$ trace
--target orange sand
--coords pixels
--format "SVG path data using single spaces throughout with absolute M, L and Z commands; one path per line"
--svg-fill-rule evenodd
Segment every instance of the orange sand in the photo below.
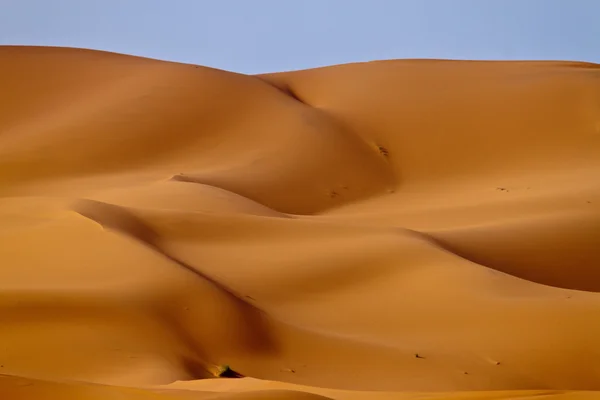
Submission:
M 384 400 L 461 399 L 494 400 L 545 396 L 560 399 L 600 398 L 600 359 L 600 65 L 565 62 L 473 62 L 405 60 L 353 64 L 286 73 L 249 76 L 201 67 L 88 50 L 0 46 L 0 395 L 0 399 L 187 399 Z M 248 378 L 214 378 L 217 367 L 225 364 Z

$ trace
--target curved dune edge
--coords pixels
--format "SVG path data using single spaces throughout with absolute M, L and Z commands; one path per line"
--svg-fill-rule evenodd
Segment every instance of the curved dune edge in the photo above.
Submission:
M 0 375 L 0 393 L 17 399 L 34 398 L 42 400 L 95 399 L 102 398 L 119 397 L 133 400 L 156 399 L 243 399 L 247 400 L 258 399 L 316 400 L 321 399 L 350 400 L 373 399 L 383 400 L 392 399 L 414 400 L 418 399 L 437 400 L 493 400 L 537 398 L 541 397 L 560 400 L 575 399 L 581 400 L 598 398 L 597 392 L 575 391 L 504 391 L 482 392 L 428 393 L 386 392 L 367 392 L 326 389 L 246 378 L 232 382 L 220 380 L 206 380 L 188 383 L 178 382 L 163 388 L 141 388 L 110 386 L 77 382 L 56 382 L 4 375 Z
M 0 46 L 0 247 L 0 393 L 13 398 L 94 398 L 117 395 L 127 398 L 360 398 L 364 397 L 439 398 L 590 397 L 600 386 L 600 187 L 600 66 L 588 63 L 554 62 L 472 62 L 429 60 L 398 60 L 342 65 L 310 70 L 250 76 L 207 68 L 89 50 L 38 47 Z M 249 379 L 212 379 L 218 365 L 228 365 Z

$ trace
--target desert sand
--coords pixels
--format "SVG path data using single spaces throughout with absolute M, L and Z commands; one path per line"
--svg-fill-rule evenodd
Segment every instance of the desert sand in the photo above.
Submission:
M 197 66 L 82 49 L 6 46 L 0 51 L 0 399 L 177 399 L 388 400 L 461 399 L 488 400 L 542 397 L 557 399 L 600 398 L 600 65 L 576 62 L 491 62 L 424 60 L 381 61 L 251 76 Z M 218 377 L 225 365 L 243 378 Z

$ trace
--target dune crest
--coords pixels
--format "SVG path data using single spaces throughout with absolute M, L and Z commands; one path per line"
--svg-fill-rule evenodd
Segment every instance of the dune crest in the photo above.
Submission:
M 6 46 L 0 48 L 0 249 L 0 397 L 23 399 L 161 398 L 264 399 L 456 398 L 493 399 L 539 396 L 561 399 L 597 397 L 600 383 L 600 66 L 586 62 L 479 62 L 428 60 L 396 60 L 333 66 L 309 70 L 250 76 L 202 67 L 96 51 L 61 48 Z M 226 365 L 246 379 L 215 379 L 215 371 Z

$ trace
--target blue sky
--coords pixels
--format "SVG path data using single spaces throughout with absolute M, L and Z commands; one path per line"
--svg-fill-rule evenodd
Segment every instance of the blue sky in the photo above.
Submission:
M 399 58 L 503 59 L 544 59 L 600 62 L 600 0 L 160 0 L 0 0 L 0 44 L 52 45 L 91 48 L 204 65 L 244 73 L 256 73 L 298 69 L 357 61 Z

